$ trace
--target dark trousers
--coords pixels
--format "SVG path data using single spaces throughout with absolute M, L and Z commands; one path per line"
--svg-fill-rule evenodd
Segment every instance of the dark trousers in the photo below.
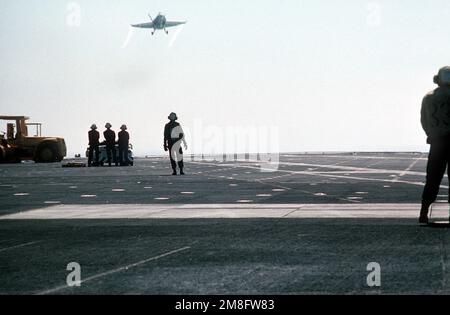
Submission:
M 108 160 L 108 164 L 111 165 L 112 161 L 117 165 L 116 154 L 116 150 L 115 146 L 106 146 L 106 151 Z
M 184 167 L 183 156 L 183 151 L 181 147 L 179 149 L 177 152 L 172 152 L 173 150 L 174 143 L 169 143 L 169 152 L 172 169 L 175 171 L 177 170 L 177 164 L 181 171 L 183 171 Z M 175 154 L 176 156 L 173 155 Z
M 99 161 L 99 145 L 91 145 L 89 146 L 88 157 L 88 165 L 91 166 L 93 161 L 94 155 L 95 152 L 95 165 L 98 165 Z
M 119 161 L 120 165 L 127 165 L 129 164 L 128 155 L 128 146 L 119 146 Z
M 428 163 L 427 170 L 426 186 L 425 186 L 422 199 L 423 205 L 428 207 L 435 202 L 439 193 L 441 182 L 443 178 L 447 168 L 450 162 L 450 140 L 439 140 L 431 142 L 431 146 Z M 450 201 L 450 195 L 449 197 L 449 203 Z

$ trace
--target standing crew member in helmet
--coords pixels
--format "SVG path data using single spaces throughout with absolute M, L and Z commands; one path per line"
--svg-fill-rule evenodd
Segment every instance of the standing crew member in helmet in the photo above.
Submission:
M 129 164 L 128 156 L 129 142 L 130 137 L 128 132 L 127 131 L 127 126 L 122 124 L 121 129 L 122 130 L 118 133 L 118 137 L 119 157 L 119 161 L 121 166 L 128 166 Z
M 104 127 L 108 130 L 104 131 L 104 136 L 106 144 L 106 149 L 108 161 L 108 165 L 111 166 L 112 160 L 113 160 L 116 166 L 118 166 L 117 162 L 115 144 L 116 146 L 116 136 L 115 131 L 111 130 L 112 126 L 109 122 Z
M 446 170 L 450 163 L 450 67 L 443 67 L 434 78 L 434 82 L 438 85 L 438 88 L 426 95 L 423 101 L 421 113 L 421 123 L 428 137 L 428 142 L 431 146 L 430 151 L 427 169 L 426 185 L 424 189 L 422 200 L 422 206 L 419 220 L 421 224 L 427 224 L 429 208 L 436 200 L 440 189 L 440 185 Z
M 173 175 L 177 175 L 177 163 L 180 170 L 180 175 L 184 175 L 183 149 L 180 147 L 183 142 L 185 150 L 187 150 L 187 146 L 184 133 L 180 124 L 177 122 L 178 118 L 175 113 L 171 113 L 168 118 L 170 122 L 166 124 L 164 132 L 164 149 L 167 153 L 168 150 L 173 171 Z
M 97 128 L 96 124 L 91 125 L 91 129 L 88 134 L 89 140 L 89 144 L 88 163 L 88 167 L 92 166 L 93 158 L 94 152 L 95 154 L 95 159 L 94 166 L 98 166 L 99 160 L 99 144 L 100 134 L 97 130 Z

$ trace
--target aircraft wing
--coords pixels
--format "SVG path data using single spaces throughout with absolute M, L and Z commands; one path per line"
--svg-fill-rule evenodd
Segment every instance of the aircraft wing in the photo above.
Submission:
M 184 24 L 188 23 L 186 21 L 180 22 L 172 21 L 168 21 L 165 23 L 165 27 L 167 28 L 169 27 L 173 27 Z
M 147 22 L 149 23 L 134 24 L 130 25 L 133 27 L 140 28 L 153 28 L 154 26 L 153 27 L 153 22 Z

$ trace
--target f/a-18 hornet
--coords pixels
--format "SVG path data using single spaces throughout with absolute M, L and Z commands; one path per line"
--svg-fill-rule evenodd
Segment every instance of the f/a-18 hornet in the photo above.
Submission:
M 131 26 L 136 28 L 140 28 L 153 29 L 151 33 L 152 33 L 153 36 L 157 29 L 158 30 L 164 30 L 168 35 L 168 31 L 167 28 L 173 27 L 188 23 L 185 21 L 167 21 L 166 17 L 163 14 L 159 13 L 157 17 L 154 19 L 149 15 L 151 22 L 144 23 L 138 24 L 132 24 Z

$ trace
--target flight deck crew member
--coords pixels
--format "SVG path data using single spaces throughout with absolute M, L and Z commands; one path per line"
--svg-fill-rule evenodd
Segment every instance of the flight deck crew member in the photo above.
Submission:
M 116 136 L 115 131 L 111 130 L 112 126 L 109 122 L 104 127 L 108 130 L 104 131 L 104 135 L 106 146 L 106 150 L 108 161 L 108 165 L 111 166 L 112 160 L 113 160 L 116 166 L 118 166 L 118 162 L 117 161 L 115 145 L 116 145 Z
M 129 164 L 128 156 L 129 142 L 130 137 L 128 132 L 127 131 L 127 126 L 122 124 L 121 129 L 122 130 L 118 133 L 118 137 L 119 157 L 119 161 L 121 166 L 128 166 Z
M 427 224 L 429 208 L 436 200 L 440 189 L 440 185 L 446 170 L 450 163 L 450 67 L 443 67 L 434 78 L 434 82 L 438 85 L 438 88 L 426 95 L 423 101 L 421 113 L 421 123 L 428 137 L 428 143 L 431 145 L 427 169 L 427 177 L 422 199 L 422 206 L 419 220 L 421 224 Z
M 5 133 L 4 132 L 0 132 L 0 144 L 6 147 L 7 145 L 7 141 L 5 137 Z
M 88 167 L 91 167 L 92 165 L 94 153 L 95 153 L 95 159 L 94 166 L 98 166 L 99 160 L 99 144 L 100 134 L 97 130 L 97 128 L 96 124 L 91 125 L 91 129 L 88 134 L 89 141 L 88 162 Z
M 185 140 L 185 136 L 180 124 L 177 122 L 178 118 L 175 113 L 171 113 L 168 118 L 170 122 L 166 124 L 164 132 L 164 149 L 167 153 L 168 150 L 173 171 L 173 175 L 177 175 L 177 163 L 180 170 L 180 175 L 185 175 L 184 170 L 183 153 L 183 149 L 180 147 L 182 142 L 186 151 L 187 149 L 187 145 Z

